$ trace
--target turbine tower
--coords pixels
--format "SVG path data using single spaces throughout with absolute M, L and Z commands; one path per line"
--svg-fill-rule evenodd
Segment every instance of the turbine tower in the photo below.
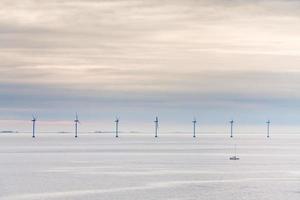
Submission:
M 156 117 L 154 122 L 155 124 L 155 138 L 159 137 L 158 136 L 158 130 L 159 122 L 158 117 Z
M 75 123 L 75 138 L 79 137 L 78 136 L 78 123 L 80 123 L 79 118 L 78 120 L 78 115 L 76 112 L 76 117 L 74 121 Z
M 116 127 L 115 132 L 115 137 L 118 138 L 119 136 L 118 137 L 119 129 L 119 118 L 117 117 L 115 121 L 116 125 L 115 129 Z
M 270 136 L 270 123 L 271 123 L 269 119 L 266 123 L 267 123 L 267 138 L 271 137 Z
M 192 120 L 193 124 L 193 136 L 195 139 L 196 135 L 196 125 L 197 121 L 195 117 L 193 121 Z
M 231 133 L 230 137 L 233 138 L 233 125 L 234 121 L 232 119 L 230 122 L 231 126 L 230 133 Z
M 32 123 L 32 138 L 35 138 L 35 130 L 36 118 L 33 114 L 32 117 L 32 121 L 31 119 Z

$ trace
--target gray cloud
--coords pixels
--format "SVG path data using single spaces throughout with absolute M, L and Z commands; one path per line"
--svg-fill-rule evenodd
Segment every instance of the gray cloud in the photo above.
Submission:
M 5 110 L 0 116 L 3 120 L 8 114 L 7 107 L 14 111 L 13 117 L 28 115 L 28 109 L 43 110 L 50 118 L 55 114 L 48 107 L 60 109 L 61 119 L 77 109 L 85 113 L 87 105 L 91 118 L 100 116 L 92 110 L 96 107 L 105 107 L 107 113 L 116 113 L 117 109 L 126 113 L 134 108 L 145 115 L 162 110 L 167 113 L 173 110 L 180 112 L 184 110 L 192 115 L 194 107 L 210 116 L 211 109 L 220 109 L 220 118 L 227 118 L 226 111 L 230 112 L 234 108 L 245 111 L 256 108 L 261 109 L 252 115 L 253 120 L 262 116 L 264 111 L 275 112 L 283 107 L 292 112 L 291 106 L 298 106 L 300 51 L 300 26 L 299 1 L 273 0 L 269 1 L 257 0 L 246 1 L 240 0 L 227 1 L 223 0 L 189 0 L 185 1 L 173 0 L 158 1 L 118 0 L 59 0 L 49 1 L 21 0 L 14 1 L 0 0 L 0 68 L 1 100 L 0 109 Z M 19 115 L 15 107 L 20 109 Z

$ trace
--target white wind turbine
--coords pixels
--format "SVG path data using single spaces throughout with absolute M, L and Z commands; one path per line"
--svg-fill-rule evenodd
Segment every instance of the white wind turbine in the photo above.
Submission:
M 32 121 L 31 119 L 32 123 L 32 138 L 35 138 L 35 128 L 37 119 L 36 118 L 33 114 L 32 116 Z
M 193 121 L 192 120 L 193 124 L 193 136 L 195 139 L 196 135 L 196 125 L 197 121 L 195 117 Z
M 115 124 L 115 137 L 118 138 L 119 137 L 118 133 L 119 135 L 119 119 L 120 118 L 116 117 Z
M 154 122 L 155 124 L 155 138 L 159 137 L 158 136 L 158 133 L 159 121 L 158 117 L 156 117 Z
M 270 123 L 271 123 L 269 119 L 266 123 L 267 123 L 267 138 L 271 137 L 270 136 Z
M 231 139 L 233 136 L 233 125 L 234 121 L 232 120 L 231 119 L 230 124 L 231 124 L 230 135 Z
M 76 116 L 74 121 L 75 123 L 75 138 L 79 137 L 78 136 L 78 125 L 80 122 L 78 118 L 78 114 L 76 112 Z

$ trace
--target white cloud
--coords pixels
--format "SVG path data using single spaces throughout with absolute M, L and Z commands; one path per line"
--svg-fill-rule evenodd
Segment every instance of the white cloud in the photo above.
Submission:
M 67 104 L 69 98 L 77 98 L 77 92 L 86 97 L 77 101 L 90 102 L 94 106 L 92 98 L 108 100 L 104 103 L 108 109 L 116 106 L 106 102 L 128 100 L 121 104 L 123 108 L 132 106 L 131 101 L 138 101 L 140 106 L 149 104 L 148 99 L 156 104 L 165 105 L 174 98 L 173 105 L 183 105 L 187 108 L 186 102 L 198 102 L 199 108 L 215 105 L 232 106 L 233 102 L 243 108 L 264 103 L 266 98 L 276 101 L 284 96 L 285 101 L 299 99 L 297 92 L 300 88 L 299 80 L 300 50 L 300 16 L 299 11 L 300 3 L 296 1 L 272 0 L 273 1 L 213 0 L 186 1 L 172 0 L 159 1 L 117 0 L 56 0 L 52 1 L 22 0 L 11 1 L 7 0 L 0 0 L 0 83 L 6 87 L 4 95 L 20 94 L 20 90 L 27 91 L 29 95 L 40 95 L 46 99 L 51 96 L 62 104 Z M 32 107 L 31 98 L 25 98 L 22 107 Z M 9 104 L 6 99 L 2 106 L 16 106 L 13 103 Z M 60 101 L 61 93 L 68 97 Z M 226 94 L 233 94 L 231 99 Z

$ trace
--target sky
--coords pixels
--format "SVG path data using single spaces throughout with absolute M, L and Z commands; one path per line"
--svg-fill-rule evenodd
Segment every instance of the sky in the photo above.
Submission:
M 213 125 L 226 127 L 231 119 L 246 126 L 265 124 L 268 119 L 277 124 L 296 126 L 300 120 L 300 22 L 300 1 L 296 0 L 50 0 L 0 0 L 0 130 L 13 130 L 30 131 L 30 121 L 32 113 L 38 118 L 41 130 L 73 130 L 74 113 L 78 112 L 82 130 L 112 130 L 114 118 L 118 115 L 125 130 L 152 130 L 155 116 L 160 116 L 161 126 L 169 130 L 181 130 L 191 126 L 192 118 L 196 117 L 201 125 Z

